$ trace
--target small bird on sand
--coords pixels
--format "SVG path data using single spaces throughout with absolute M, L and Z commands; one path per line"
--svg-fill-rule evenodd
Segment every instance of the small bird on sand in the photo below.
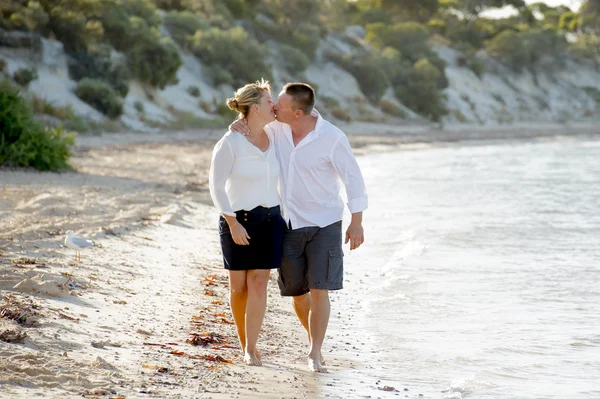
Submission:
M 75 235 L 74 231 L 70 230 L 66 232 L 66 237 L 64 242 L 66 247 L 72 249 L 76 250 L 76 260 L 81 260 L 80 254 L 80 250 L 84 248 L 90 247 L 94 245 L 93 241 L 82 238 Z

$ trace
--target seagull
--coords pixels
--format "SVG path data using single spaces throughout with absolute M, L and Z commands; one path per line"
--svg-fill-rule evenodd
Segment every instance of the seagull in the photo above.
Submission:
M 94 245 L 93 241 L 82 238 L 74 235 L 74 231 L 70 230 L 66 232 L 66 237 L 64 242 L 66 247 L 72 249 L 76 250 L 76 260 L 81 260 L 80 255 L 80 250 L 84 248 L 90 247 Z

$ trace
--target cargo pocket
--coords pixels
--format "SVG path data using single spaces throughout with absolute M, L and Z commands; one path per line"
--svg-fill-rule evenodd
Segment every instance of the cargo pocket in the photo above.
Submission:
M 329 259 L 328 264 L 327 283 L 341 283 L 343 279 L 343 258 L 344 254 L 341 248 L 329 248 Z

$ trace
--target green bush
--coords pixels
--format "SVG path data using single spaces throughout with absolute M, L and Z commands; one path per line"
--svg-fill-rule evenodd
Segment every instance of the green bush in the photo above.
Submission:
M 256 24 L 258 28 L 256 32 L 259 40 L 264 41 L 271 39 L 283 44 L 291 46 L 304 53 L 310 60 L 314 59 L 316 51 L 320 43 L 321 38 L 319 28 L 311 23 L 305 22 L 294 26 L 287 24 L 270 23 L 263 20 L 256 20 Z
M 413 65 L 412 70 L 405 74 L 396 84 L 395 89 L 397 98 L 406 106 L 414 111 L 435 121 L 439 121 L 443 115 L 447 114 L 447 110 L 444 103 L 445 99 L 439 89 L 439 82 L 442 72 L 426 58 L 422 58 Z
M 577 57 L 583 59 L 595 60 L 600 63 L 600 36 L 592 34 L 583 34 L 578 36 L 576 41 L 568 45 L 568 52 Z
M 385 113 L 392 116 L 399 117 L 399 118 L 406 119 L 408 116 L 407 112 L 405 111 L 394 102 L 386 99 L 382 99 L 380 102 L 380 109 Z
M 348 123 L 352 121 L 352 117 L 349 112 L 345 109 L 340 107 L 335 107 L 337 108 L 332 109 L 331 113 L 335 118 L 343 121 Z
M 189 52 L 190 48 L 189 38 L 194 35 L 196 31 L 210 29 L 210 24 L 205 20 L 199 16 L 186 11 L 187 12 L 170 12 L 165 16 L 163 21 L 174 41 L 184 49 Z
M 0 58 L 0 74 L 3 74 L 5 71 L 7 64 L 6 60 Z
M 289 72 L 293 74 L 298 74 L 306 70 L 310 64 L 310 59 L 301 51 L 291 46 L 285 44 L 281 44 L 279 50 L 279 55 L 280 55 L 283 67 Z
M 200 95 L 200 89 L 196 86 L 188 86 L 186 90 L 188 93 L 189 94 L 194 97 L 199 97 Z
M 144 104 L 139 101 L 135 101 L 134 106 L 137 112 L 142 113 L 144 113 Z
M 121 64 L 113 65 L 110 56 L 111 49 L 106 46 L 95 46 L 88 51 L 76 52 L 71 53 L 69 59 L 69 73 L 71 78 L 78 81 L 84 78 L 89 78 L 101 80 L 108 82 L 123 98 L 128 94 L 129 87 L 128 81 L 131 77 L 131 73 L 125 64 Z
M 74 135 L 65 133 L 62 127 L 51 130 L 47 130 L 38 122 L 34 120 L 31 108 L 25 99 L 20 95 L 19 90 L 15 88 L 7 81 L 0 81 L 0 165 L 4 165 L 16 167 L 29 167 L 41 170 L 57 170 L 67 168 L 71 149 L 74 144 Z
M 32 98 L 32 108 L 34 112 L 52 116 L 62 120 L 70 120 L 75 118 L 76 116 L 71 105 L 68 105 L 63 107 L 54 105 L 53 103 L 48 101 L 44 98 L 39 97 L 34 95 Z
M 100 4 L 94 2 L 84 3 L 68 4 L 68 2 L 62 2 L 61 4 L 50 8 L 48 28 L 53 32 L 57 39 L 63 43 L 65 51 L 68 53 L 76 51 L 86 51 L 89 46 L 101 41 L 104 34 L 104 29 L 102 23 L 96 20 L 88 20 L 86 15 L 92 15 L 99 11 Z
M 142 40 L 135 45 L 130 51 L 127 59 L 129 68 L 138 79 L 143 82 L 162 89 L 176 76 L 177 71 L 182 64 L 182 61 L 176 48 L 172 42 L 168 38 L 164 38 L 159 41 L 146 40 Z
M 366 26 L 366 40 L 370 42 L 379 48 L 391 47 L 396 49 L 401 52 L 404 57 L 414 62 L 418 59 L 432 52 L 427 44 L 429 33 L 426 26 L 417 22 L 412 21 L 399 23 L 392 26 L 381 23 L 370 24 Z
M 375 103 L 377 103 L 389 85 L 389 81 L 384 71 L 378 63 L 376 58 L 369 55 L 365 55 L 361 57 L 353 56 L 349 54 L 344 55 L 333 53 L 328 53 L 327 56 L 356 78 L 362 91 L 369 100 Z
M 14 72 L 13 77 L 16 83 L 23 87 L 27 87 L 31 81 L 36 80 L 38 77 L 37 70 L 33 68 L 20 68 Z
M 143 0 L 132 0 L 121 3 L 113 2 L 108 2 L 103 11 L 101 19 L 102 25 L 104 29 L 104 37 L 114 48 L 120 51 L 126 51 L 130 49 L 138 42 L 144 40 L 158 41 L 159 36 L 156 30 L 160 20 L 155 14 L 155 10 L 152 5 L 148 4 Z
M 478 77 L 482 76 L 485 69 L 484 65 L 481 61 L 477 59 L 476 54 L 476 49 L 469 44 L 464 42 L 456 44 L 456 50 L 460 52 L 458 59 L 458 65 L 471 69 Z
M 530 67 L 534 65 L 543 58 L 549 56 L 553 57 L 559 54 L 566 49 L 567 45 L 565 37 L 561 35 L 554 29 L 541 29 L 535 28 L 518 32 L 511 30 L 505 30 L 492 39 L 486 42 L 486 52 L 490 55 L 497 58 L 515 70 L 519 71 L 524 67 Z
M 219 69 L 230 74 L 235 85 L 241 85 L 264 78 L 268 79 L 271 75 L 270 68 L 264 63 L 265 51 L 254 39 L 250 38 L 247 32 L 241 26 L 227 30 L 215 28 L 205 31 L 197 31 L 192 39 L 193 53 L 205 63 L 212 66 L 213 72 Z
M 123 104 L 118 95 L 108 83 L 95 79 L 85 78 L 80 80 L 75 92 L 79 98 L 104 114 L 113 119 L 119 117 L 123 112 Z

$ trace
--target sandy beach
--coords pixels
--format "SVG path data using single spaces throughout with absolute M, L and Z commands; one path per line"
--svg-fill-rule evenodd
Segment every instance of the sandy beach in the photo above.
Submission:
M 216 224 L 217 216 L 208 195 L 207 176 L 212 149 L 222 130 L 144 134 L 130 133 L 78 137 L 71 172 L 55 173 L 0 169 L 0 391 L 1 398 L 55 398 L 62 397 L 135 398 L 142 397 L 175 398 L 208 398 L 419 397 L 418 391 L 404 391 L 404 386 L 384 387 L 374 381 L 363 382 L 364 389 L 347 391 L 339 372 L 357 367 L 345 345 L 337 345 L 343 337 L 327 336 L 326 357 L 330 374 L 309 374 L 304 364 L 307 337 L 294 315 L 289 300 L 279 297 L 275 278 L 270 281 L 268 307 L 259 344 L 265 367 L 243 367 L 228 304 L 227 280 L 220 254 Z M 382 131 L 376 135 L 367 135 L 369 127 L 357 125 L 348 130 L 356 154 L 400 149 L 402 145 L 447 141 L 544 137 L 555 134 L 599 134 L 594 126 L 568 128 L 499 130 L 502 134 L 473 129 L 430 132 L 427 128 Z M 66 230 L 95 241 L 96 247 L 82 251 L 80 263 L 75 261 L 75 252 L 63 246 Z

